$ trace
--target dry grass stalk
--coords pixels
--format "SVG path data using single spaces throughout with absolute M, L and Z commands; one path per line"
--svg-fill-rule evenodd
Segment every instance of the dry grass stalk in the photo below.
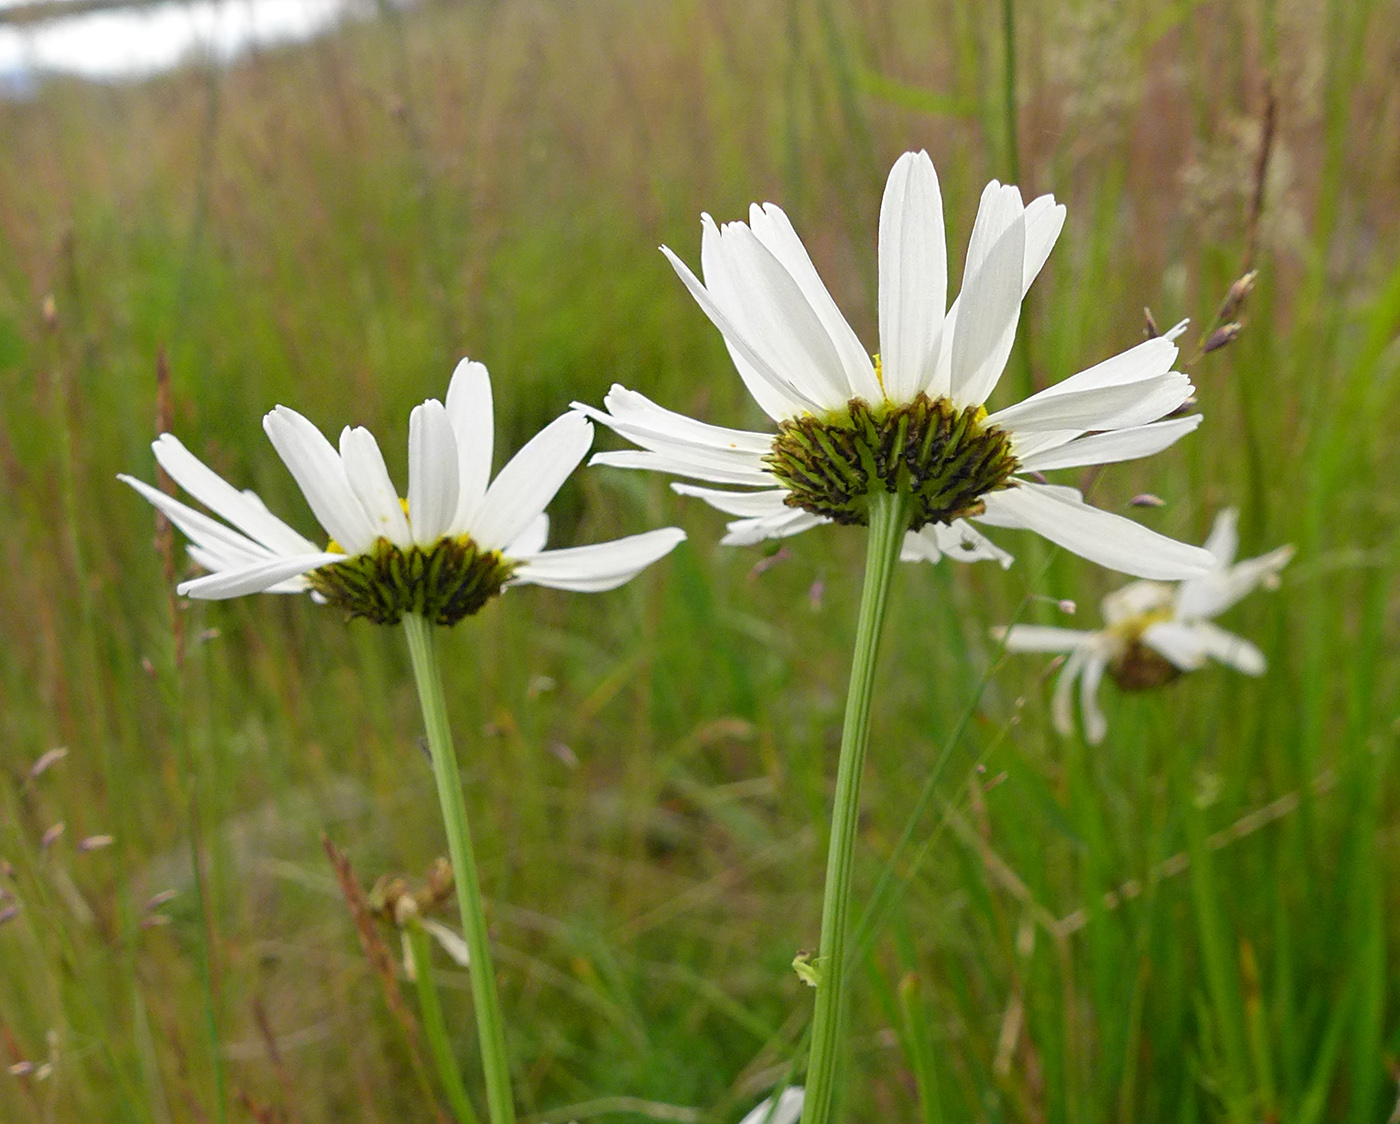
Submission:
M 452 1124 L 437 1102 L 421 1050 L 418 1025 L 406 1003 L 398 983 L 395 958 L 378 931 L 375 916 L 346 854 L 334 845 L 326 835 L 321 836 L 322 845 L 334 868 L 337 880 L 356 929 L 363 952 L 372 970 L 380 982 L 388 1007 L 403 1031 L 416 1077 L 440 1124 Z

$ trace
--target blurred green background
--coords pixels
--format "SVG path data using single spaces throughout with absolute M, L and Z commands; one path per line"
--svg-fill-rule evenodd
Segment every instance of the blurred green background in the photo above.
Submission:
M 0 1120 L 85 1121 L 432 1121 L 404 1033 L 362 951 L 318 836 L 345 847 L 361 878 L 421 873 L 445 847 L 401 636 L 292 598 L 171 605 L 149 508 L 113 476 L 154 477 L 158 353 L 169 355 L 172 428 L 202 457 L 309 533 L 315 524 L 259 427 L 267 408 L 291 404 L 329 431 L 361 422 L 376 432 L 402 484 L 408 409 L 444 389 L 462 354 L 487 362 L 497 390 L 497 464 L 575 397 L 597 402 L 613 380 L 717 424 L 761 425 L 719 340 L 655 247 L 698 261 L 699 212 L 738 219 L 754 199 L 782 203 L 861 338 L 874 341 L 875 225 L 884 173 L 902 150 L 927 147 L 942 179 L 955 278 L 982 185 L 993 176 L 1066 202 L 1069 222 L 1029 302 L 999 402 L 1060 379 L 1141 339 L 1144 304 L 1164 327 L 1189 314 L 1201 328 L 1247 263 L 1261 271 L 1239 341 L 1191 366 L 1206 424 L 1165 455 L 1104 471 L 1093 500 L 1196 543 L 1222 506 L 1241 506 L 1244 555 L 1298 545 L 1279 592 L 1255 595 L 1221 622 L 1259 642 L 1272 664 L 1259 681 L 1213 667 L 1149 695 L 1104 693 L 1109 739 L 1095 750 L 1050 730 L 1045 660 L 995 657 L 987 629 L 1012 618 L 1093 628 L 1098 598 L 1124 581 L 1021 534 L 997 533 L 1015 567 L 902 567 L 882 657 L 856 878 L 864 901 L 934 778 L 857 971 L 847 1115 L 854 1122 L 1398 1121 L 1400 841 L 1394 759 L 1400 711 L 1400 377 L 1400 6 L 1392 0 L 644 0 L 423 0 L 297 45 L 123 85 L 55 79 L 0 107 L 0 550 L 0 910 Z M 448 689 L 494 930 L 521 1112 L 534 1119 L 733 1121 L 799 1061 L 812 998 L 789 962 L 817 942 L 825 831 L 863 546 L 860 534 L 832 527 L 793 539 L 779 555 L 717 547 L 722 517 L 639 473 L 580 471 L 552 506 L 556 546 L 679 522 L 691 541 L 623 590 L 594 597 L 515 589 L 443 639 Z M 447 1015 L 470 1085 L 478 1079 L 466 973 L 440 960 Z M 191 833 L 203 857 L 207 911 L 193 880 Z M 31 766 L 56 746 L 69 752 L 35 777 Z

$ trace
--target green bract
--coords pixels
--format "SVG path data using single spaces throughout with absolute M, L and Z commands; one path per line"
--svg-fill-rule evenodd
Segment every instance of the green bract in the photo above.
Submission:
M 843 524 L 867 525 L 870 493 L 877 488 L 912 499 L 909 530 L 984 512 L 983 495 L 1006 487 L 1018 465 L 1007 432 L 985 424 L 986 411 L 977 405 L 958 410 L 947 398 L 932 399 L 920 392 L 908 404 L 873 407 L 863 399 L 852 398 L 844 411 L 823 418 L 807 415 L 780 422 L 771 452 L 763 460 L 774 476 L 790 490 L 784 502 Z
M 401 548 L 380 537 L 369 551 L 318 569 L 307 575 L 309 586 L 331 604 L 344 610 L 350 617 L 362 617 L 379 624 L 398 624 L 406 613 L 417 613 L 433 624 L 450 626 L 473 614 L 499 593 L 516 568 L 497 551 L 482 551 L 469 536 L 444 537 L 429 547 Z

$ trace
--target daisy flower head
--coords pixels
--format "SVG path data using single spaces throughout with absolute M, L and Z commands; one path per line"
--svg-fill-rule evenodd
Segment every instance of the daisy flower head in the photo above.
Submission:
M 1268 664 L 1256 645 L 1212 623 L 1213 619 L 1257 587 L 1277 588 L 1280 572 L 1294 554 L 1293 546 L 1285 546 L 1258 557 L 1234 563 L 1238 542 L 1236 509 L 1221 511 L 1204 546 L 1214 561 L 1209 572 L 1177 584 L 1137 581 L 1106 596 L 1100 604 L 1104 625 L 1098 632 L 1019 624 L 1004 632 L 1007 651 L 1067 654 L 1053 694 L 1052 715 L 1056 729 L 1066 737 L 1072 732 L 1072 691 L 1078 680 L 1085 735 L 1090 744 L 1100 743 L 1108 726 L 1096 696 L 1105 671 L 1122 690 L 1137 691 L 1160 687 L 1184 673 L 1201 668 L 1211 659 L 1253 676 L 1263 675 Z
M 1027 474 L 1134 459 L 1159 452 L 1199 425 L 1200 416 L 1171 417 L 1193 393 L 1188 377 L 1172 369 L 1182 326 L 1087 369 L 1009 408 L 989 413 L 986 405 L 1011 353 L 1023 298 L 1048 257 L 1064 222 L 1065 209 L 1047 194 L 1025 205 L 1017 187 L 992 182 L 985 188 L 971 235 L 960 292 L 950 307 L 942 201 L 934 165 L 924 151 L 900 156 L 889 175 L 879 219 L 879 351 L 872 356 L 840 313 L 785 213 L 772 203 L 752 206 L 748 223 L 703 221 L 700 279 L 667 247 L 661 249 L 724 339 L 745 386 L 776 425 L 775 434 L 715 427 L 665 409 L 635 391 L 614 385 L 602 410 L 574 404 L 641 449 L 597 454 L 591 463 L 655 470 L 727 487 L 672 485 L 735 517 L 723 542 L 736 545 L 789 536 L 827 522 L 864 525 L 876 490 L 902 496 L 909 513 L 904 558 L 1011 559 L 971 525 L 1029 529 L 1101 565 L 1141 577 L 1175 581 L 1206 570 L 1205 553 L 1087 504 L 1075 489 L 1043 484 Z
M 365 427 L 345 427 L 334 447 L 311 421 L 282 405 L 265 415 L 263 427 L 329 539 L 319 547 L 272 513 L 255 493 L 232 487 L 167 432 L 152 443 L 157 462 L 180 487 L 226 522 L 221 522 L 132 477 L 120 475 L 190 539 L 189 554 L 208 574 L 179 584 L 179 594 L 198 599 L 225 599 L 258 592 L 285 593 L 310 592 L 315 599 L 377 623 L 396 624 L 409 612 L 441 625 L 451 625 L 474 613 L 509 585 L 534 584 L 575 591 L 606 591 L 626 582 L 685 538 L 678 528 L 665 528 L 604 543 L 545 551 L 549 520 L 543 511 L 591 447 L 593 427 L 577 412 L 566 413 L 534 436 L 492 480 L 493 410 L 490 380 L 484 364 L 464 359 L 456 368 L 444 402 L 429 398 L 410 415 L 407 498 L 400 499 L 375 438 Z

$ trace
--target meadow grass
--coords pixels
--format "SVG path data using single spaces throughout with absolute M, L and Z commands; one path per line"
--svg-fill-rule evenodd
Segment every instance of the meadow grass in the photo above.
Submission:
M 880 666 L 856 871 L 859 898 L 884 890 L 860 928 L 846 1114 L 851 1121 L 1393 1121 L 1400 1058 L 1395 750 L 1400 699 L 1400 442 L 1400 112 L 1395 79 L 1400 7 L 1375 0 L 1108 2 L 487 0 L 423 4 L 300 47 L 123 88 L 51 81 L 34 100 L 0 106 L 0 396 L 4 579 L 0 583 L 0 854 L 13 917 L 0 925 L 0 1058 L 53 1069 L 0 1079 L 0 1119 L 62 1121 L 433 1120 L 419 1010 L 411 985 L 387 1004 L 320 844 L 322 832 L 347 852 L 361 880 L 422 873 L 445 848 L 406 655 L 398 635 L 292 598 L 173 605 L 146 506 L 113 479 L 120 470 L 152 479 L 159 351 L 170 357 L 173 430 L 225 475 L 313 527 L 258 423 L 274 402 L 377 432 L 400 482 L 407 414 L 468 354 L 490 365 L 497 394 L 497 463 L 575 397 L 596 402 L 615 379 L 670 407 L 726 425 L 759 421 L 714 332 L 654 247 L 697 261 L 700 210 L 733 219 L 759 198 L 784 204 L 862 339 L 874 339 L 874 229 L 883 174 L 900 151 L 926 146 L 943 180 L 955 275 L 982 183 L 995 175 L 1068 204 L 1068 226 L 1030 300 L 1003 396 L 1051 383 L 1140 339 L 1143 309 L 1205 325 L 1249 256 L 1261 272 L 1239 340 L 1191 366 L 1206 425 L 1167 453 L 1093 478 L 1094 501 L 1117 511 L 1145 491 L 1168 501 L 1134 517 L 1197 543 L 1221 506 L 1240 505 L 1245 554 L 1296 543 L 1281 589 L 1235 608 L 1224 623 L 1261 643 L 1271 668 L 1257 681 L 1215 667 L 1143 696 L 1104 692 L 1111 733 L 1096 750 L 1051 731 L 1045 662 L 999 656 L 987 628 L 1020 619 L 1089 627 L 1117 578 L 1022 535 L 1003 534 L 1015 567 L 901 567 Z M 860 572 L 861 536 L 828 527 L 767 553 L 717 547 L 721 519 L 653 479 L 600 468 L 576 474 L 552 509 L 557 545 L 679 522 L 691 541 L 623 590 L 589 598 L 519 588 L 439 639 L 488 905 L 521 1113 L 528 1119 L 735 1120 L 803 1059 L 812 996 L 789 965 L 817 940 L 826 825 Z M 467 973 L 438 954 L 444 1028 L 481 1109 Z M 1278 106 L 1260 222 L 1250 222 L 1268 88 Z M 33 762 L 60 745 L 69 755 L 32 777 Z

